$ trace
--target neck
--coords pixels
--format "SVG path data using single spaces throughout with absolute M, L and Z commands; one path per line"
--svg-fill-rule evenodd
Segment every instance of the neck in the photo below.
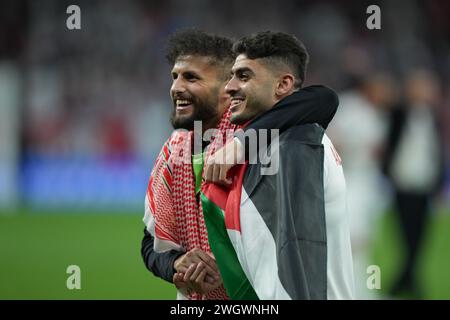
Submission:
M 206 123 L 205 122 L 202 126 L 202 134 L 204 134 L 207 130 L 216 128 L 218 124 L 220 119 L 219 120 L 215 119 L 214 121 L 210 121 Z
M 211 129 L 215 129 L 218 125 L 219 123 L 222 119 L 225 113 L 228 109 L 229 108 L 229 104 L 227 100 L 227 103 L 219 103 L 218 108 L 218 112 L 217 116 L 209 121 L 204 121 L 204 123 L 202 124 L 202 128 L 203 134 L 206 130 Z

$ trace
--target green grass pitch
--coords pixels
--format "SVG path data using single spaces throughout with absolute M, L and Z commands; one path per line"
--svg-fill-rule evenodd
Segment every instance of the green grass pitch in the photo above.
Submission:
M 140 214 L 68 213 L 61 215 L 54 213 L 32 213 L 23 210 L 14 214 L 0 215 L 0 299 L 174 299 L 176 294 L 173 285 L 155 277 L 146 270 L 140 255 L 140 243 L 143 233 L 143 225 Z M 420 277 L 426 299 L 450 299 L 450 214 L 442 213 L 433 216 L 429 226 L 427 238 L 420 257 Z M 385 214 L 377 227 L 373 256 L 374 263 L 379 265 L 382 271 L 382 292 L 390 287 L 402 254 L 401 243 L 396 232 L 397 228 L 393 214 Z M 66 272 L 68 265 L 78 265 L 81 270 L 81 290 L 68 290 L 65 282 L 69 276 Z
M 140 242 L 142 238 L 144 225 L 139 215 L 122 214 L 66 214 L 62 215 L 52 214 L 32 214 L 21 213 L 11 216 L 0 216 L 0 299 L 174 299 L 176 295 L 173 285 L 153 276 L 145 267 L 140 256 Z M 67 290 L 66 282 L 70 275 L 66 273 L 68 265 L 79 265 L 81 272 L 81 289 Z

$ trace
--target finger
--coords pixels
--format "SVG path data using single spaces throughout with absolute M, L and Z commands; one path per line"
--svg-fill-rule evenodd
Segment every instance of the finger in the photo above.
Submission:
M 202 263 L 203 267 L 207 269 L 207 273 L 210 277 L 214 279 L 218 279 L 220 278 L 220 274 L 214 269 L 210 266 L 208 265 L 202 260 L 197 255 L 197 258 L 199 262 L 194 264 L 196 265 L 200 263 Z
M 200 273 L 205 269 L 205 264 L 202 262 L 200 262 L 195 269 L 195 270 L 190 277 L 190 281 L 195 281 Z
M 175 270 L 179 273 L 182 273 L 183 274 L 187 271 L 188 267 L 184 265 L 182 265 L 178 267 L 179 268 Z
M 188 252 L 186 255 L 186 261 L 185 265 L 186 269 L 193 264 L 197 264 L 203 260 L 199 254 L 199 252 L 203 252 L 202 250 L 198 248 L 194 248 L 189 251 Z
M 186 284 L 183 280 L 183 274 L 181 273 L 175 273 L 173 279 L 173 281 L 176 287 L 178 288 L 185 287 L 186 285 Z
M 183 280 L 184 275 L 181 273 L 176 273 L 174 276 L 174 282 L 181 283 L 185 282 Z
M 206 264 L 208 274 L 209 274 L 215 278 L 220 278 L 219 271 L 219 269 L 216 263 L 215 259 L 214 259 L 209 255 L 203 251 L 201 250 L 199 250 L 195 252 L 201 260 Z
M 188 253 L 184 253 L 179 259 L 178 258 L 174 264 L 174 267 L 177 273 L 185 273 L 187 269 L 190 264 L 189 262 L 190 258 L 189 259 Z
M 192 264 L 187 270 L 185 274 L 184 273 L 183 281 L 188 282 L 193 272 L 195 271 L 197 264 Z
M 185 273 L 191 264 L 196 264 L 202 261 L 198 255 L 198 254 L 194 251 L 198 249 L 192 249 L 184 254 L 179 264 L 178 262 L 175 270 L 180 273 Z
M 200 249 L 195 249 L 195 255 L 208 266 L 218 273 L 219 271 L 219 269 L 214 258 L 212 256 Z
M 215 279 L 219 279 L 220 277 L 219 270 L 216 263 L 214 258 L 200 249 L 198 248 L 194 248 L 188 252 L 191 261 L 195 261 L 195 263 L 204 262 L 206 266 L 207 270 L 207 274 Z
M 200 287 L 201 287 L 204 281 L 204 279 L 206 275 L 206 269 L 204 269 L 198 274 L 197 278 L 195 278 L 194 282 Z

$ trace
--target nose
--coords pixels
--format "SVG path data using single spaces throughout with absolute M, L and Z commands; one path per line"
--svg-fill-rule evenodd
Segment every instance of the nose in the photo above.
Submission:
M 174 96 L 177 94 L 178 94 L 182 93 L 186 91 L 186 89 L 183 84 L 183 82 L 179 77 L 175 79 L 173 79 L 172 85 L 170 89 L 171 95 Z
M 231 96 L 239 90 L 239 88 L 235 77 L 233 76 L 229 81 L 225 87 L 225 92 Z

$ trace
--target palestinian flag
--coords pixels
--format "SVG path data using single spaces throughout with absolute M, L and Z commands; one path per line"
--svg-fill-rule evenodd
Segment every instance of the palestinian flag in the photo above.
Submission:
M 324 149 L 322 143 L 323 129 L 316 125 L 305 125 L 292 128 L 280 136 L 278 141 L 272 142 L 271 148 L 279 150 L 278 157 L 272 158 L 270 165 L 278 166 L 277 173 L 272 175 L 262 175 L 263 163 L 247 164 L 234 167 L 234 176 L 232 188 L 226 188 L 212 184 L 204 184 L 201 197 L 211 250 L 216 258 L 227 292 L 231 299 L 327 299 L 327 244 L 323 179 Z M 270 148 L 266 154 L 270 154 Z

